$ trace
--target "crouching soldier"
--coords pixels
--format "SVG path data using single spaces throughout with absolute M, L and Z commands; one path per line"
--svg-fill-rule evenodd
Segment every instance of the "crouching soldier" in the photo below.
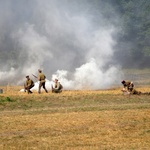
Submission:
M 137 95 L 141 94 L 141 92 L 134 89 L 134 85 L 133 82 L 129 81 L 122 80 L 124 81 L 120 82 L 123 84 L 124 88 L 123 87 L 122 91 L 124 95 L 133 94 L 137 94 Z
M 26 76 L 26 80 L 27 79 L 25 84 L 24 85 L 24 91 L 26 92 L 27 90 L 28 94 L 31 94 L 33 92 L 30 90 L 33 86 L 34 88 L 34 83 L 30 78 L 29 76 Z
M 126 91 L 131 92 L 133 90 L 134 86 L 133 82 L 126 80 L 128 81 L 123 80 L 121 83 L 123 84 L 125 90 L 128 90 Z
M 55 79 L 54 83 L 55 82 L 54 88 L 52 85 L 52 93 L 58 93 L 62 92 L 63 87 L 59 81 L 58 83 L 58 79 Z

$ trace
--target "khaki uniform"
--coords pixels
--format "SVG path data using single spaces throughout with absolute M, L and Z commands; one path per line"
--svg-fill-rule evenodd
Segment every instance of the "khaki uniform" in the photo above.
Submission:
M 39 73 L 38 76 L 38 80 L 43 83 L 44 82 L 45 82 L 46 77 L 43 73 Z
M 124 82 L 126 83 L 123 83 L 124 88 L 129 92 L 133 92 L 132 91 L 134 87 L 134 85 L 131 81 L 127 80 L 127 81 Z
M 43 88 L 47 94 L 48 92 L 45 86 L 45 84 L 46 80 L 45 82 L 46 76 L 42 73 L 40 72 L 38 75 L 38 79 L 40 83 L 39 82 L 39 86 L 38 93 L 41 93 L 41 87 L 43 87 Z
M 26 86 L 30 86 L 34 85 L 34 82 L 30 79 L 28 80 L 27 78 L 26 82 Z
M 33 92 L 29 90 L 33 87 L 34 87 L 34 83 L 31 79 L 27 79 L 25 85 L 24 86 L 25 92 L 27 90 L 29 95 L 29 93 L 31 93 Z
M 128 94 L 133 94 L 140 95 L 141 93 L 141 92 L 134 89 L 134 84 L 130 81 L 126 80 L 128 81 L 124 81 L 126 82 L 124 83 L 123 84 L 125 90 L 121 90 L 125 93 Z

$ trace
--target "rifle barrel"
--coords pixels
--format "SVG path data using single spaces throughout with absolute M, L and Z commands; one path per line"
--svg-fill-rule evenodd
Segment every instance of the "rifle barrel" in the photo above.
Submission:
M 33 74 L 32 74 L 35 78 L 39 78 Z

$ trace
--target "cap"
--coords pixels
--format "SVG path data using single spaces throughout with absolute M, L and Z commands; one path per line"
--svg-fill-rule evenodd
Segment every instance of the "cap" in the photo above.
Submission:
M 125 83 L 124 79 L 121 83 Z
M 40 69 L 37 70 L 40 72 L 42 72 L 42 70 Z

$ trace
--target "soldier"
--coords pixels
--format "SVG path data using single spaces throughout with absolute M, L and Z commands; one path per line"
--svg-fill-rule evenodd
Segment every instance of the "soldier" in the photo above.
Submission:
M 46 80 L 45 82 L 46 77 L 39 68 L 38 70 L 39 75 L 38 73 L 39 86 L 38 92 L 40 95 L 41 91 L 41 87 L 43 87 L 43 88 L 47 94 L 48 92 L 45 86 L 45 84 Z
M 128 80 L 127 81 L 123 80 L 121 83 L 123 84 L 124 88 L 124 90 L 127 90 L 128 92 L 132 92 L 132 91 L 134 87 L 134 86 L 133 82 L 132 82 Z
M 62 91 L 63 87 L 60 83 L 59 81 L 58 83 L 58 79 L 55 79 L 54 83 L 55 81 L 54 89 L 52 85 L 52 92 L 57 93 L 63 92 Z
M 134 89 L 134 85 L 133 82 L 127 80 L 126 82 L 124 79 L 121 83 L 123 84 L 124 88 L 123 87 L 122 91 L 125 95 L 128 94 L 137 94 L 137 95 L 141 94 L 141 92 Z
M 145 94 L 140 91 L 138 91 L 134 89 L 131 91 L 131 94 L 137 94 L 135 95 Z M 146 94 L 147 94 L 147 93 L 146 92 Z
M 27 89 L 28 94 L 32 94 L 32 91 L 30 90 L 33 86 L 34 88 L 34 83 L 27 74 L 26 79 L 27 79 L 25 84 L 24 85 L 24 91 L 26 92 Z

